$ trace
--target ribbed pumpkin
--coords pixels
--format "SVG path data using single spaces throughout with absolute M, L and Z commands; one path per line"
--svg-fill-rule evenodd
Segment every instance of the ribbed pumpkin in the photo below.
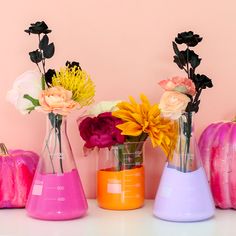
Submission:
M 211 189 L 214 199 L 216 207 L 217 206 L 224 209 L 231 208 L 236 208 L 236 122 L 231 121 L 227 122 L 220 122 L 211 124 L 205 129 L 200 137 L 199 142 L 199 146 L 202 158 L 203 165 L 205 169 Z
M 19 150 L 10 150 L 8 151 L 4 144 L 0 143 L 0 208 L 6 208 L 25 207 L 26 202 L 31 185 L 34 175 L 38 161 L 39 157 L 36 153 L 29 151 Z

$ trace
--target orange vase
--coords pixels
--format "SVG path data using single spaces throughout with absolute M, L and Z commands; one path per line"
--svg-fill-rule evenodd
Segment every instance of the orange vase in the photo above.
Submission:
M 98 165 L 97 178 L 97 198 L 98 204 L 101 208 L 115 210 L 126 210 L 139 208 L 143 206 L 144 202 L 144 194 L 145 190 L 144 183 L 143 150 L 143 146 L 144 142 L 131 142 L 129 143 L 125 143 L 121 145 L 113 146 L 109 151 L 108 149 L 99 151 Z

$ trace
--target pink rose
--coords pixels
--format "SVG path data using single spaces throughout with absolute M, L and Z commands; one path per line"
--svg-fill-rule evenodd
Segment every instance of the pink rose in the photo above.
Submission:
M 67 90 L 62 87 L 58 86 L 56 86 L 41 91 L 40 95 L 39 96 L 39 102 L 41 106 L 41 109 L 46 112 L 53 112 L 57 114 L 66 115 L 73 109 L 77 106 L 77 102 L 73 101 L 72 98 L 72 92 Z
M 86 142 L 84 146 L 87 148 L 92 148 L 96 147 L 101 148 L 110 147 L 117 144 L 121 144 L 124 142 L 125 138 L 121 133 L 121 131 L 115 126 L 122 123 L 121 119 L 112 116 L 111 112 L 100 113 L 97 117 L 88 117 L 83 120 L 82 121 L 79 125 L 79 128 L 80 134 L 83 139 Z
M 181 77 L 176 76 L 171 79 L 163 80 L 159 82 L 159 85 L 164 89 L 168 91 L 177 91 L 182 93 L 191 95 L 193 97 L 196 92 L 195 85 L 192 80 L 187 78 Z
M 190 101 L 190 98 L 186 95 L 177 91 L 166 91 L 162 96 L 160 102 L 159 107 L 163 116 L 174 120 L 178 119 L 185 110 L 187 106 Z

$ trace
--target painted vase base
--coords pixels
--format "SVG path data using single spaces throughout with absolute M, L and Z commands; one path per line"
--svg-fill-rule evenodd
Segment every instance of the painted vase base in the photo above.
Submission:
M 155 216 L 161 219 L 169 221 L 182 222 L 187 222 L 202 221 L 210 218 L 214 216 L 215 209 L 211 193 L 208 184 L 205 173 L 202 167 L 201 167 L 195 171 L 191 172 L 184 173 L 172 168 L 166 166 L 163 173 L 158 191 L 155 199 L 154 208 L 153 212 Z
M 67 172 L 63 174 L 42 174 L 36 173 L 36 175 L 26 207 L 27 213 L 31 217 L 44 220 L 67 220 L 72 219 L 79 218 L 85 215 L 88 207 L 86 199 L 83 190 L 79 175 L 76 169 L 74 169 L 70 172 Z
M 144 203 L 144 167 L 139 167 L 137 168 L 119 171 L 115 171 L 101 170 L 97 172 L 97 182 L 98 180 L 97 187 L 97 198 L 99 207 L 104 209 L 117 210 L 127 210 L 136 209 L 142 207 Z

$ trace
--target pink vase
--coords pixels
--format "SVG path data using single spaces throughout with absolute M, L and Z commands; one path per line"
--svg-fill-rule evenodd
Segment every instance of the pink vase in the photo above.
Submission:
M 67 220 L 81 217 L 85 215 L 88 207 L 82 185 L 73 156 L 66 130 L 66 117 L 52 113 L 48 114 L 47 129 L 47 134 L 45 138 L 45 142 L 43 152 L 37 168 L 26 206 L 27 214 L 32 217 L 44 220 Z

